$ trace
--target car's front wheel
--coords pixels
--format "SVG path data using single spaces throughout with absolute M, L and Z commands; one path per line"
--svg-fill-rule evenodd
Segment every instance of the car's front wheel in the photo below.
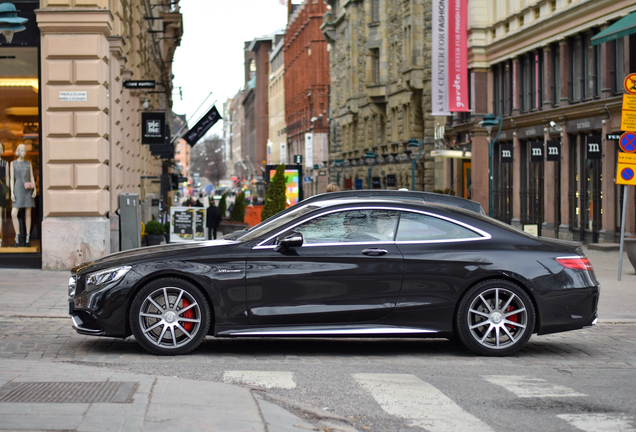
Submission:
M 160 355 L 176 355 L 188 353 L 200 345 L 207 334 L 210 324 L 210 309 L 207 301 L 199 289 L 192 284 L 184 280 L 173 278 L 163 278 L 152 282 L 140 290 L 134 298 L 130 312 L 130 320 L 131 328 L 136 340 L 149 352 Z
M 483 282 L 471 288 L 461 300 L 456 319 L 456 326 L 459 337 L 465 346 L 478 354 L 492 356 L 501 356 L 513 354 L 522 348 L 530 338 L 533 332 L 535 320 L 535 311 L 531 300 L 526 292 L 514 283 L 504 280 L 494 280 Z

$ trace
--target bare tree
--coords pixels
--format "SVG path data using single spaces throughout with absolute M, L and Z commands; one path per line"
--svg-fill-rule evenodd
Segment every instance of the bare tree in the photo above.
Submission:
M 227 174 L 227 168 L 223 159 L 223 155 L 222 151 L 223 141 L 221 137 L 217 135 L 213 135 L 212 137 L 196 144 L 191 151 L 191 173 L 199 173 L 199 176 L 207 178 L 212 184 L 217 185 L 221 179 Z

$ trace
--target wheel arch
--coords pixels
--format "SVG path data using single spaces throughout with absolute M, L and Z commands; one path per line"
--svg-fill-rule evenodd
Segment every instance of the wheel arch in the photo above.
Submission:
M 132 330 L 130 326 L 130 313 L 132 306 L 133 300 L 137 293 L 147 285 L 157 280 L 170 278 L 183 280 L 193 285 L 202 293 L 209 305 L 210 315 L 210 327 L 207 334 L 214 334 L 215 320 L 216 313 L 215 312 L 215 303 L 209 293 L 198 279 L 184 273 L 171 271 L 173 272 L 163 272 L 151 274 L 137 282 L 129 292 L 125 318 L 126 322 L 125 325 L 126 335 L 128 336 L 132 335 Z
M 457 301 L 454 308 L 452 317 L 453 329 L 453 334 L 457 335 L 457 315 L 459 311 L 459 307 L 463 299 L 472 288 L 477 285 L 484 282 L 499 280 L 505 280 L 519 286 L 529 297 L 533 305 L 535 314 L 535 322 L 532 334 L 536 333 L 537 329 L 541 328 L 541 318 L 536 299 L 534 295 L 527 285 L 517 278 L 502 274 L 500 275 L 493 275 L 487 276 L 475 281 L 464 289 Z

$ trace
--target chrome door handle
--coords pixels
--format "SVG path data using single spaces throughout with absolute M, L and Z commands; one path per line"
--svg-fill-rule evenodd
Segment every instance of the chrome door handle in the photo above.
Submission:
M 367 249 L 363 249 L 362 254 L 372 256 L 380 256 L 385 255 L 389 252 L 387 250 L 375 248 L 371 248 Z

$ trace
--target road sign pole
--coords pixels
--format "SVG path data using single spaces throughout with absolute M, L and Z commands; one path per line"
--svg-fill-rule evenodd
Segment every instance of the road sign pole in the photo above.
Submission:
M 621 234 L 620 243 L 619 262 L 618 277 L 618 281 L 621 281 L 623 256 L 624 244 L 625 228 L 626 218 L 627 194 L 627 185 L 623 185 L 623 204 L 621 220 Z

